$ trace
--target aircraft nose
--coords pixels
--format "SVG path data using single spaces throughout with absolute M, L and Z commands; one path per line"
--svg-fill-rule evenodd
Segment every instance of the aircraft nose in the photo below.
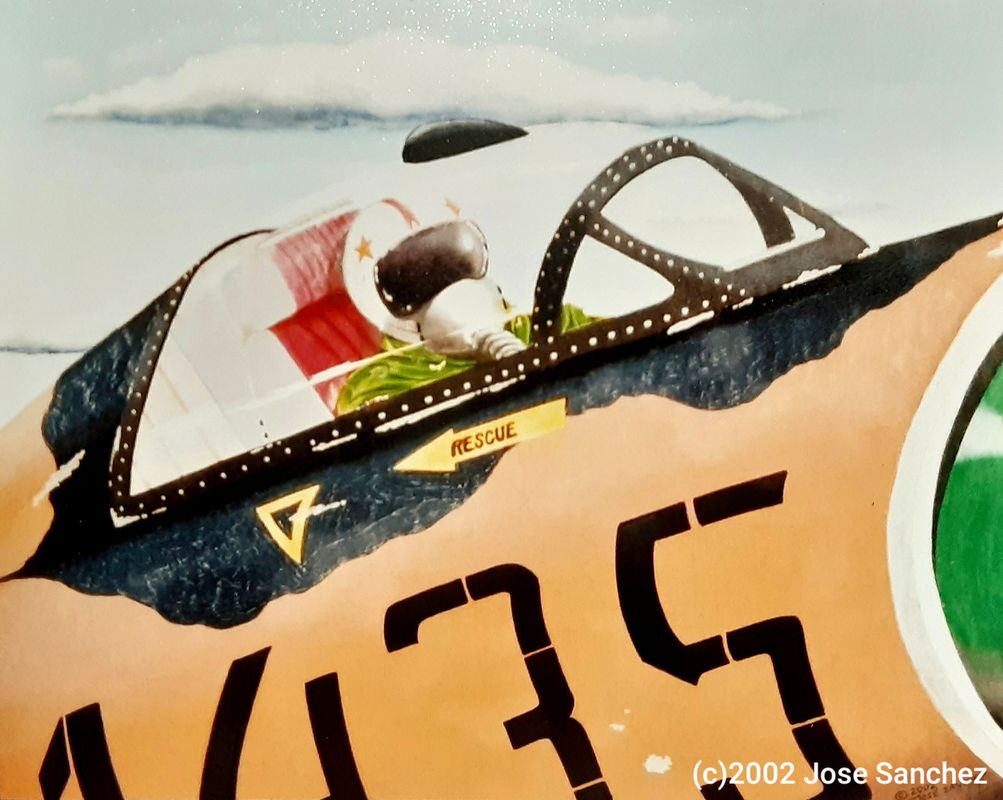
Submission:
M 446 288 L 460 280 L 481 278 L 486 274 L 488 259 L 487 242 L 482 232 L 474 223 L 464 220 L 455 220 L 426 228 L 406 238 L 380 258 L 376 266 L 375 275 L 380 298 L 391 313 L 397 317 L 404 317 L 416 312 Z

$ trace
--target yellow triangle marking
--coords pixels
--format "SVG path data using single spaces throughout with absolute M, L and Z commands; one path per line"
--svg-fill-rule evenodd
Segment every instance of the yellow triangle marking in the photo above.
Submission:
M 563 428 L 566 415 L 566 399 L 561 397 L 457 432 L 452 427 L 395 464 L 395 470 L 402 472 L 447 473 L 454 472 L 458 464 L 508 448 L 512 446 Z
M 320 485 L 316 484 L 296 491 L 258 506 L 256 512 L 268 535 L 287 557 L 297 564 L 302 564 L 306 533 L 307 521 L 320 489 Z M 296 510 L 289 516 L 290 528 L 287 532 L 276 520 L 277 514 L 296 506 Z

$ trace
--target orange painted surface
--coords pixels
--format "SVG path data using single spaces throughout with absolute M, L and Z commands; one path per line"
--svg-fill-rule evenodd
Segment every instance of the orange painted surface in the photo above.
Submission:
M 383 637 L 384 611 L 401 598 L 500 564 L 521 564 L 538 576 L 547 628 L 610 791 L 615 798 L 700 798 L 691 774 L 695 761 L 793 761 L 799 782 L 808 769 L 791 735 L 769 658 L 757 657 L 711 671 L 695 687 L 641 662 L 625 627 L 617 596 L 614 549 L 619 522 L 685 500 L 693 529 L 656 544 L 656 579 L 662 606 L 680 639 L 689 643 L 777 616 L 798 615 L 827 718 L 852 763 L 873 772 L 880 760 L 898 766 L 979 765 L 928 701 L 899 635 L 889 587 L 885 522 L 899 451 L 926 386 L 968 311 L 1003 269 L 1003 261 L 984 255 L 1003 241 L 1001 234 L 971 245 L 898 301 L 859 320 L 831 356 L 794 368 L 753 401 L 730 410 L 702 411 L 659 397 L 628 398 L 568 419 L 564 428 L 513 448 L 471 500 L 423 533 L 394 539 L 369 556 L 345 564 L 310 591 L 277 599 L 250 623 L 228 630 L 169 624 L 152 610 L 125 598 L 86 596 L 53 581 L 29 580 L 0 584 L 0 721 L 0 797 L 37 797 L 39 766 L 58 718 L 89 703 L 100 702 L 114 766 L 126 798 L 197 797 L 206 746 L 222 683 L 233 660 L 271 646 L 244 745 L 237 790 L 240 798 L 317 798 L 327 795 L 304 699 L 304 682 L 337 671 L 356 762 L 370 798 L 570 798 L 574 795 L 552 746 L 544 740 L 514 751 L 502 723 L 537 705 L 504 595 L 471 602 L 422 623 L 419 644 L 388 654 Z M 784 504 L 701 527 L 689 500 L 698 495 L 780 470 L 787 470 Z M 47 523 L 43 510 L 22 507 L 52 464 L 39 455 L 3 496 L 6 525 L 2 553 L 14 564 Z M 801 785 L 742 787 L 744 797 L 801 800 L 817 792 Z M 1000 783 L 950 792 L 952 800 L 999 795 Z M 670 756 L 673 766 L 662 775 L 644 769 L 649 755 Z M 870 784 L 875 798 L 896 798 L 913 787 Z M 37 451 L 42 443 L 17 427 L 5 433 Z M 907 796 L 924 800 L 942 795 L 918 791 Z M 72 777 L 66 796 L 80 796 Z

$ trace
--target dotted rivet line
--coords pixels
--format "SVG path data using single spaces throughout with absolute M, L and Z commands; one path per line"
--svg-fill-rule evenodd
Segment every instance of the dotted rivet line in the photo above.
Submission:
M 639 245 L 622 229 L 602 217 L 593 217 L 590 221 L 591 229 L 587 231 L 588 235 L 605 242 L 618 251 L 642 261 L 650 266 L 673 269 L 677 276 L 667 279 L 673 283 L 674 293 L 666 302 L 675 305 L 679 314 L 684 318 L 690 315 L 692 306 L 699 304 L 702 310 L 719 310 L 729 305 L 735 287 L 733 282 L 725 283 L 720 276 L 728 273 L 714 266 L 688 262 L 675 255 L 646 244 Z M 667 324 L 671 322 L 671 315 L 665 314 L 662 320 Z M 740 287 L 739 294 L 742 298 L 746 295 L 746 289 Z M 705 296 L 708 289 L 714 296 Z M 685 282 L 678 282 L 680 274 Z M 548 342 L 554 338 L 548 337 Z
M 594 218 L 605 204 L 634 177 L 642 173 L 648 168 L 665 162 L 679 154 L 678 148 L 689 150 L 690 142 L 675 136 L 652 141 L 631 149 L 609 164 L 580 195 L 575 204 L 562 221 L 545 256 L 540 272 L 535 300 L 534 315 L 544 306 L 546 313 L 544 323 L 547 328 L 553 328 L 557 321 L 554 302 L 544 299 L 563 291 L 562 280 L 564 272 L 569 266 L 569 255 L 573 257 L 580 243 L 582 235 L 595 235 L 595 231 L 586 231 L 585 226 L 591 221 L 596 226 Z M 573 249 L 563 246 L 557 250 L 564 227 L 568 238 L 573 241 Z M 539 323 L 534 323 L 533 330 L 539 332 Z
M 543 358 L 549 365 L 560 361 L 564 355 L 573 356 L 579 352 L 579 345 L 573 342 L 565 346 L 559 341 L 558 346 L 546 349 L 531 357 L 520 357 L 518 361 L 505 360 L 504 365 L 475 376 L 462 375 L 437 390 L 442 400 L 451 399 L 456 386 L 462 382 L 462 391 L 467 392 L 473 390 L 475 381 L 483 381 L 483 386 L 489 386 L 498 378 L 506 379 L 512 375 L 513 368 L 522 378 L 531 362 L 533 368 L 540 368 Z M 657 328 L 652 318 L 631 322 L 634 316 L 623 319 L 621 327 L 605 331 L 602 337 L 594 335 L 587 339 L 589 348 L 603 348 L 635 335 L 638 331 L 637 324 L 643 332 L 655 333 L 671 323 L 672 316 L 666 312 Z M 205 473 L 195 473 L 192 484 L 176 488 L 177 496 L 182 497 L 193 488 L 207 489 L 213 481 L 228 481 L 229 475 L 226 469 L 222 469 L 212 477 Z M 154 340 L 149 345 L 146 369 L 140 375 L 140 381 L 147 384 L 168 325 L 162 324 L 157 327 Z M 260 465 L 272 463 L 273 453 L 269 452 L 279 443 L 271 442 L 261 449 Z M 195 272 L 191 269 L 175 284 L 174 293 L 180 295 Z M 123 450 L 128 450 L 135 439 L 135 427 L 130 424 L 125 426 L 127 435 Z M 134 390 L 130 396 L 131 416 L 139 416 L 136 406 L 142 393 Z M 288 456 L 293 455 L 294 446 L 298 447 L 300 437 L 296 437 L 283 445 L 282 452 Z M 249 472 L 249 463 L 245 461 L 237 464 L 226 462 L 229 468 L 245 473 Z M 411 412 L 411 401 L 402 401 L 398 407 L 399 414 L 403 416 Z M 336 440 L 346 435 L 337 427 L 331 427 L 330 432 L 331 439 Z M 357 432 L 365 428 L 365 419 L 359 418 L 353 423 Z M 432 394 L 426 394 L 423 398 L 425 406 L 432 406 L 435 400 Z M 376 413 L 377 420 L 386 421 L 387 415 L 385 409 Z M 124 482 L 124 467 L 119 467 L 118 482 Z M 159 495 L 161 502 L 167 502 L 169 494 L 166 490 Z M 637 149 L 641 156 L 648 156 L 646 145 Z M 173 297 L 168 301 L 171 308 L 176 308 L 178 298 Z M 173 315 L 167 312 L 163 317 L 163 323 L 169 323 Z M 317 438 L 309 438 L 309 447 L 317 446 Z M 573 231 L 571 218 L 565 220 L 567 227 Z M 626 162 L 628 170 L 632 169 L 631 164 L 637 165 L 628 158 Z M 140 500 L 137 507 L 141 510 L 145 509 L 145 502 Z M 119 513 L 125 513 L 125 504 L 119 504 Z M 116 495 L 121 499 L 125 493 L 119 488 Z M 153 490 L 140 497 L 152 496 L 157 494 Z M 689 313 L 689 308 L 682 307 L 683 316 Z M 659 140 L 657 146 L 664 147 L 664 140 Z M 125 466 L 127 460 L 122 456 L 120 463 Z M 554 336 L 549 336 L 548 343 L 554 343 Z M 558 272 L 563 271 L 565 265 L 559 265 Z M 559 231 L 554 241 L 560 241 Z M 564 249 L 565 255 L 570 251 Z
M 634 251 L 629 234 L 615 228 L 600 216 L 598 221 L 593 217 L 615 193 L 624 182 L 622 176 L 634 174 L 642 157 L 645 164 L 654 164 L 659 149 L 667 146 L 665 139 L 630 150 L 614 162 L 588 186 L 561 225 L 569 226 L 576 210 L 579 226 L 587 222 L 592 228 L 585 233 L 632 256 Z M 667 266 L 682 266 L 683 274 L 689 276 L 695 273 L 697 278 L 706 284 L 709 275 L 713 275 L 714 290 L 682 293 L 677 290 L 674 297 L 687 297 L 687 305 L 681 309 L 688 313 L 691 305 L 698 303 L 703 310 L 719 310 L 758 295 L 748 285 L 740 287 L 735 295 L 735 283 L 743 283 L 739 274 L 732 274 L 711 265 L 688 264 L 677 256 L 651 247 L 652 253 L 645 252 L 648 246 L 640 245 L 637 250 L 642 255 L 640 259 L 660 272 Z M 678 144 L 677 155 L 697 155 L 731 182 L 752 180 L 752 186 L 765 181 L 688 141 L 673 136 L 669 150 Z M 555 269 L 542 265 L 534 314 L 539 314 L 542 296 L 551 296 L 563 290 L 559 277 L 570 265 L 562 259 L 554 259 L 552 246 L 544 257 Z M 547 313 L 543 321 L 548 329 L 556 325 L 555 302 L 546 303 Z M 776 188 L 766 184 L 774 192 L 767 195 L 768 202 L 774 206 L 781 202 L 776 195 Z M 804 205 L 795 198 L 789 197 L 792 207 Z M 806 218 L 819 225 L 815 214 L 807 214 Z M 534 323 L 533 331 L 539 331 L 540 323 Z M 689 294 L 696 295 L 696 299 L 690 298 Z M 732 282 L 724 284 L 729 277 Z
M 179 300 L 195 273 L 197 267 L 186 270 L 168 292 L 166 303 L 167 310 L 162 313 L 158 310 L 152 338 L 147 341 L 145 349 L 139 359 L 144 362 L 135 376 L 133 385 L 140 384 L 144 387 L 149 385 L 156 362 L 166 338 L 167 331 L 179 304 Z M 128 421 L 124 427 L 124 432 L 111 466 L 112 478 L 109 482 L 109 488 L 113 488 L 115 496 L 118 500 L 118 513 L 124 515 L 126 511 L 124 500 L 126 496 L 125 485 L 128 469 L 130 465 L 139 423 L 140 404 L 145 392 L 137 388 L 131 390 L 128 396 L 125 416 Z M 141 502 L 137 504 L 140 510 L 145 509 L 145 503 Z M 161 494 L 161 500 L 166 501 L 166 495 Z M 179 493 L 183 496 L 185 490 L 179 489 Z M 146 518 L 147 514 L 140 514 L 141 518 Z
M 661 249 L 645 242 L 636 242 L 624 229 L 603 217 L 598 217 L 591 225 L 589 235 L 618 251 L 645 264 L 664 276 L 664 270 L 671 270 L 676 274 L 668 280 L 677 280 L 679 275 L 697 278 L 702 281 L 709 281 L 708 275 L 723 275 L 726 271 L 712 265 L 689 261 L 678 255 Z M 720 276 L 712 280 L 718 285 L 722 284 Z
M 598 192 L 598 199 L 610 199 L 637 171 L 638 164 L 643 159 L 644 163 L 654 165 L 654 158 L 659 157 L 658 164 L 671 158 L 672 148 L 663 140 L 659 140 L 653 145 L 649 143 L 625 154 L 607 168 L 605 175 L 613 184 L 605 183 L 601 174 L 579 200 L 575 209 L 582 213 L 587 205 L 590 211 L 594 211 L 596 197 L 589 198 L 587 194 Z M 551 262 L 551 269 L 546 263 L 542 266 L 537 299 L 543 294 L 545 287 L 559 285 L 560 278 L 568 267 L 567 257 L 575 253 L 582 238 L 582 228 L 592 215 L 577 213 L 577 225 L 570 215 L 562 221 L 570 246 L 562 243 L 561 230 L 555 233 L 553 242 L 545 255 L 545 262 Z M 587 340 L 590 347 L 604 347 L 622 338 L 632 336 L 637 330 L 636 325 L 628 323 L 626 319 L 621 330 L 612 329 L 605 332 L 605 337 L 591 336 Z M 729 282 L 721 290 L 722 294 L 698 300 L 704 310 L 719 309 L 728 305 L 734 284 Z M 640 321 L 641 329 L 650 332 L 652 328 L 670 327 L 673 319 L 672 312 L 662 314 L 661 324 L 656 327 L 653 319 L 647 318 Z M 664 259 L 668 267 L 676 266 L 673 255 L 652 247 L 651 259 L 657 263 Z M 613 244 L 630 250 L 635 245 L 627 233 L 613 233 Z M 558 349 L 550 348 L 546 361 L 558 362 L 562 356 Z M 485 385 L 490 385 L 499 374 L 495 371 L 481 374 Z M 683 274 L 688 275 L 699 267 L 684 262 L 680 264 Z M 691 312 L 690 305 L 680 305 L 676 311 L 685 319 Z M 580 349 L 576 343 L 567 346 L 567 355 L 576 355 Z M 442 400 L 451 397 L 453 390 L 447 386 L 441 389 Z M 425 406 L 431 406 L 434 401 L 433 395 L 424 395 Z M 192 269 L 174 290 L 178 293 L 182 291 L 180 284 L 191 278 Z M 400 410 L 403 415 L 410 411 L 409 403 L 401 403 Z M 697 271 L 696 278 L 704 282 L 708 280 L 704 271 Z M 470 391 L 474 384 L 468 380 L 463 382 L 463 391 Z M 514 366 L 522 374 L 527 367 L 523 361 Z M 361 418 L 355 421 L 355 429 L 361 430 L 365 423 Z M 541 366 L 541 357 L 532 357 L 532 366 Z M 714 287 L 722 287 L 721 277 L 713 277 Z M 154 342 L 151 351 L 155 356 L 159 351 L 159 342 Z M 379 411 L 376 417 L 383 422 L 387 415 L 385 411 Z M 648 256 L 645 245 L 638 248 L 643 258 Z M 739 297 L 747 298 L 746 288 L 739 288 Z M 690 141 L 683 140 L 682 148 L 690 150 Z M 339 438 L 338 429 L 332 429 L 332 438 Z M 271 456 L 267 454 L 262 458 L 264 463 L 271 462 Z M 166 328 L 158 331 L 157 339 L 162 339 Z M 178 299 L 172 298 L 168 304 L 175 308 Z M 199 488 L 206 488 L 205 480 L 198 480 Z M 283 451 L 289 456 L 293 452 L 288 445 Z M 672 137 L 672 145 L 680 144 L 678 137 Z M 510 374 L 506 368 L 501 370 L 502 378 Z M 552 312 L 555 304 L 547 303 L 547 310 Z M 548 326 L 554 326 L 553 317 L 546 320 Z M 219 476 L 223 481 L 228 477 L 224 470 Z M 547 336 L 548 345 L 554 342 L 554 336 Z M 148 383 L 148 375 L 142 374 L 141 380 Z M 534 313 L 540 313 L 539 302 L 534 309 Z M 539 332 L 539 324 L 533 323 L 534 330 Z M 559 258 L 553 259 L 559 245 Z M 169 322 L 170 314 L 164 314 L 164 320 Z M 310 439 L 310 446 L 316 445 L 316 439 Z M 132 426 L 126 426 L 127 433 L 132 433 Z M 248 466 L 244 464 L 239 467 L 246 472 Z M 621 178 L 624 174 L 629 175 L 626 182 Z M 153 367 L 153 360 L 149 358 L 148 366 Z M 129 449 L 126 441 L 122 449 Z M 177 491 L 184 496 L 184 488 Z M 673 299 L 681 301 L 677 294 Z M 659 149 L 664 154 L 657 156 Z M 772 195 L 769 202 L 774 202 Z M 163 501 L 167 496 L 161 495 Z
M 605 347 L 621 339 L 629 338 L 637 332 L 637 325 L 625 320 L 621 328 L 606 330 L 604 336 L 590 336 L 587 341 L 590 348 Z M 521 360 L 508 366 L 488 371 L 478 376 L 486 387 L 499 377 L 506 380 L 511 374 L 510 367 L 523 375 L 526 369 L 526 361 Z M 552 363 L 562 360 L 561 348 L 551 348 L 546 353 L 546 361 Z M 262 449 L 261 464 L 269 464 L 273 461 L 270 451 L 277 443 L 269 443 Z M 453 390 L 452 386 L 444 386 L 439 390 L 441 399 L 446 400 L 452 398 Z M 403 402 L 397 407 L 401 416 L 411 413 L 410 402 Z M 565 353 L 569 356 L 575 356 L 579 351 L 579 345 L 572 343 L 565 348 Z M 646 318 L 640 322 L 641 330 L 650 331 L 654 324 L 652 318 Z M 670 313 L 662 314 L 661 328 L 670 325 L 673 319 Z M 336 440 L 344 435 L 336 426 L 330 429 L 331 439 Z M 473 382 L 465 379 L 462 384 L 463 391 L 467 392 L 473 390 Z M 426 394 L 423 399 L 426 406 L 431 406 L 435 401 L 434 395 Z M 362 430 L 365 426 L 365 421 L 361 418 L 354 421 L 355 430 Z M 536 368 L 541 367 L 541 356 L 536 356 L 531 359 L 532 366 Z M 283 448 L 284 455 L 293 455 L 293 447 L 291 443 Z M 220 480 L 226 481 L 229 475 L 224 469 L 217 474 Z M 381 421 L 385 421 L 388 413 L 382 410 L 375 415 Z M 689 307 L 683 305 L 679 312 L 685 318 L 690 312 Z M 198 488 L 208 488 L 205 478 L 197 480 Z M 248 471 L 247 462 L 237 466 L 243 473 Z M 155 342 L 151 354 L 156 355 L 159 351 L 159 344 Z M 176 490 L 179 496 L 185 496 L 185 487 L 180 487 Z M 310 438 L 309 447 L 317 446 L 316 438 Z M 160 494 L 161 500 L 166 502 L 167 494 Z M 554 343 L 554 336 L 549 336 L 548 343 Z M 726 302 L 727 296 L 722 294 L 721 303 Z M 568 218 L 565 223 L 570 227 L 573 223 Z M 169 321 L 171 315 L 164 315 L 165 321 Z M 704 308 L 708 307 L 709 301 L 704 300 Z M 558 232 L 554 240 L 561 239 Z M 158 339 L 164 335 L 160 329 Z M 176 291 L 180 293 L 182 287 L 177 287 Z M 699 277 L 703 280 L 704 274 L 700 273 Z M 628 247 L 634 244 L 628 240 Z M 152 367 L 153 359 L 148 364 Z M 610 176 L 615 178 L 616 172 Z
M 642 339 L 665 333 L 671 335 L 676 332 L 671 329 L 674 323 L 681 322 L 692 313 L 690 307 L 682 306 L 675 311 L 679 318 L 671 311 L 652 309 L 620 320 L 615 327 L 605 328 L 601 330 L 586 330 L 569 335 L 572 341 L 562 346 L 566 356 L 571 357 L 583 352 L 608 348 L 618 343 L 632 339 Z
M 153 376 L 154 369 L 170 324 L 179 307 L 181 297 L 199 269 L 219 252 L 238 241 L 253 235 L 271 231 L 258 230 L 228 240 L 210 252 L 196 264 L 184 272 L 161 300 L 161 305 L 155 313 L 155 319 L 159 317 L 152 336 L 148 338 L 140 355 L 140 366 L 134 377 L 123 414 L 124 425 L 120 428 L 121 440 L 112 457 L 108 484 L 118 499 L 117 512 L 124 516 L 127 511 L 125 503 L 134 499 L 140 518 L 145 519 L 151 514 L 166 510 L 164 505 L 147 513 L 147 503 L 152 503 L 159 495 L 160 503 L 166 503 L 175 492 L 182 498 L 192 487 L 207 488 L 207 477 L 204 472 L 193 474 L 191 486 L 165 487 L 159 490 L 151 490 L 133 498 L 127 498 L 124 489 L 128 468 L 135 450 L 135 442 L 138 432 L 140 405 Z M 223 469 L 218 473 L 221 480 L 228 480 L 229 474 Z M 236 465 L 243 472 L 248 472 L 248 464 Z M 139 385 L 143 388 L 132 388 Z
M 457 396 L 461 388 L 464 393 L 491 386 L 496 380 L 523 379 L 528 371 L 555 364 L 585 351 L 605 349 L 632 338 L 642 338 L 663 332 L 674 321 L 670 312 L 658 316 L 650 312 L 642 317 L 636 314 L 618 321 L 615 327 L 606 329 L 601 322 L 594 329 L 558 338 L 552 347 L 531 350 L 501 362 L 487 371 L 474 375 L 464 373 L 450 380 L 449 384 L 434 388 L 434 395 L 428 393 L 431 387 L 425 387 L 419 403 L 415 404 L 414 397 L 397 403 L 393 413 L 383 409 L 356 420 L 346 428 L 344 418 L 328 430 L 331 440 L 338 440 L 366 427 L 367 420 L 374 418 L 380 421 L 402 417 L 414 411 L 432 406 L 436 399 L 447 401 Z M 239 463 L 227 462 L 214 473 L 196 473 L 185 486 L 146 493 L 137 504 L 143 518 L 147 517 L 144 510 L 150 498 L 159 498 L 160 503 L 168 503 L 173 498 L 184 498 L 193 491 L 210 489 L 230 479 L 232 472 L 249 473 L 249 467 L 265 468 L 284 456 L 291 456 L 306 448 L 318 445 L 316 434 L 308 438 L 305 434 L 283 442 L 270 442 L 257 451 L 257 460 L 247 459 Z M 120 505 L 119 512 L 124 513 L 126 508 Z
M 428 407 L 438 402 L 448 401 L 467 392 L 475 391 L 480 386 L 491 386 L 497 379 L 506 380 L 512 377 L 520 378 L 525 375 L 528 363 L 537 368 L 542 363 L 539 357 L 529 357 L 524 353 L 514 361 L 510 358 L 500 362 L 497 366 L 475 375 L 465 372 L 453 379 L 448 384 L 435 389 L 435 394 L 426 394 L 422 398 L 421 406 Z M 396 407 L 396 413 L 392 419 L 398 419 L 409 414 L 414 410 L 410 401 L 402 401 Z M 381 410 L 376 416 L 381 421 L 387 420 L 387 412 Z M 556 351 L 551 353 L 551 358 L 556 357 Z M 457 386 L 462 390 L 457 394 Z M 430 387 L 426 386 L 424 390 L 429 391 Z M 386 429 L 381 434 L 393 429 Z
M 461 384 L 463 392 L 471 392 L 476 385 L 491 386 L 497 379 L 506 380 L 512 377 L 522 378 L 530 367 L 539 368 L 545 363 L 552 364 L 562 359 L 564 355 L 572 356 L 580 352 L 577 344 L 562 346 L 558 341 L 558 345 L 531 356 L 524 354 L 514 361 L 507 359 L 493 368 L 474 376 L 467 374 L 458 377 L 454 384 L 435 389 L 439 399 L 445 401 L 453 398 L 457 384 Z M 258 452 L 258 466 L 271 465 L 280 452 L 289 457 L 303 446 L 313 447 L 318 444 L 315 436 L 305 440 L 305 445 L 294 438 L 285 443 L 271 442 L 263 446 Z M 212 475 L 205 472 L 195 474 L 192 482 L 169 492 L 161 491 L 159 498 L 161 502 L 167 502 L 171 496 L 184 497 L 195 488 L 202 489 L 212 488 L 213 483 L 226 481 L 230 476 L 226 469 Z M 627 324 L 620 330 L 608 330 L 602 337 L 602 346 L 633 335 L 638 330 L 634 324 Z M 344 429 L 344 420 L 340 420 L 339 427 L 329 428 L 330 439 L 336 440 L 348 435 Z M 413 410 L 412 399 L 398 403 L 397 410 L 399 416 L 405 416 Z M 240 463 L 226 462 L 230 470 L 238 469 L 245 474 L 249 471 L 247 460 Z M 431 406 L 437 398 L 431 394 L 426 394 L 420 399 L 425 407 Z M 362 430 L 366 425 L 365 420 L 361 418 L 354 421 L 354 430 Z M 386 410 L 381 410 L 374 415 L 378 420 L 385 421 L 389 415 Z M 594 336 L 589 339 L 590 348 L 600 345 L 599 336 Z M 645 331 L 651 328 L 651 321 L 646 319 L 642 326 Z M 120 505 L 119 512 L 125 513 L 125 505 Z M 142 509 L 145 505 L 142 501 L 137 505 Z M 120 474 L 118 480 L 124 480 L 124 476 Z
M 226 466 L 211 474 L 206 470 L 184 477 L 190 480 L 185 485 L 149 491 L 137 496 L 136 508 L 141 511 L 140 518 L 146 519 L 146 501 L 138 498 L 159 498 L 161 503 L 167 503 L 171 497 L 183 498 L 195 488 L 202 489 L 212 488 L 213 484 L 229 481 L 232 470 L 236 470 L 243 474 L 249 473 L 255 462 L 254 458 L 223 462 Z M 158 314 L 159 319 L 144 353 L 145 361 L 136 379 L 145 386 L 149 383 L 170 323 L 181 295 L 195 273 L 194 268 L 182 275 L 175 285 L 167 304 L 174 312 Z M 132 390 L 129 395 L 126 415 L 132 421 L 124 426 L 125 434 L 118 451 L 133 451 L 139 422 L 139 404 L 143 394 L 140 390 Z M 113 460 L 112 478 L 108 483 L 118 499 L 118 514 L 127 513 L 125 485 L 127 467 L 131 462 L 124 453 Z M 268 442 L 260 451 L 259 465 L 267 465 L 280 455 L 278 450 L 272 452 L 279 442 Z M 293 455 L 294 440 L 281 447 L 281 453 L 287 456 Z M 364 428 L 364 420 L 360 418 L 355 423 L 356 430 Z M 331 434 L 334 439 L 341 438 L 338 429 L 333 427 Z M 316 439 L 310 439 L 311 446 L 316 445 Z

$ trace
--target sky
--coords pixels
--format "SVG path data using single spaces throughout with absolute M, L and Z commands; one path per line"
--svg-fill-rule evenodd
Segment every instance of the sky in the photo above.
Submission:
M 304 71 L 322 96 L 334 83 L 374 101 L 369 87 L 395 87 L 399 110 L 411 94 L 422 95 L 425 109 L 443 114 L 456 96 L 467 109 L 479 93 L 497 102 L 498 115 L 560 92 L 568 118 L 589 99 L 619 117 L 672 129 L 701 117 L 657 112 L 710 106 L 703 128 L 687 134 L 829 212 L 874 244 L 891 242 L 1003 209 L 1003 3 L 986 0 L 559 0 L 548 4 L 523 0 L 211 0 L 0 0 L 0 278 L 0 345 L 22 342 L 87 346 L 132 314 L 211 247 L 238 231 L 286 220 L 274 212 L 346 177 L 358 164 L 379 162 L 399 152 L 402 122 L 391 132 L 222 130 L 199 126 L 52 121 L 54 109 L 131 92 L 133 96 L 194 92 L 210 104 L 221 85 L 238 100 L 244 81 L 256 92 L 292 97 Z M 41 357 L 0 352 L 0 374 L 17 376 L 0 395 L 0 421 L 51 381 L 68 359 L 43 367 Z
M 674 0 L 670 2 L 561 0 L 548 4 L 518 0 L 475 0 L 465 3 L 382 0 L 327 2 L 316 0 L 215 0 L 210 4 L 190 0 L 131 2 L 124 0 L 2 0 L 4 26 L 0 36 L 0 112 L 6 120 L 40 117 L 60 103 L 175 70 L 188 59 L 247 43 L 349 42 L 380 31 L 412 31 L 466 47 L 509 43 L 541 46 L 574 62 L 607 72 L 695 82 L 710 92 L 776 103 L 804 114 L 852 104 L 865 108 L 899 102 L 928 103 L 932 114 L 944 103 L 955 114 L 972 113 L 987 91 L 998 93 L 998 76 L 1003 73 L 1003 4 L 976 0 L 769 0 L 744 3 L 731 0 Z

